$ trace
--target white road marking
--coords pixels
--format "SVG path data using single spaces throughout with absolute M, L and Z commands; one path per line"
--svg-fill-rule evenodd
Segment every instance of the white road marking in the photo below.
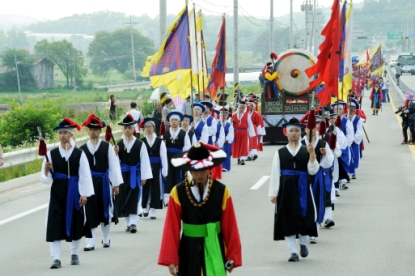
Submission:
M 257 190 L 271 177 L 269 176 L 262 176 L 260 180 L 253 185 L 250 189 L 251 190 Z
M 42 205 L 24 212 L 11 217 L 0 221 L 0 225 L 2 225 L 20 218 L 28 215 L 35 212 L 43 209 L 47 207 L 48 205 L 49 204 L 46 204 Z

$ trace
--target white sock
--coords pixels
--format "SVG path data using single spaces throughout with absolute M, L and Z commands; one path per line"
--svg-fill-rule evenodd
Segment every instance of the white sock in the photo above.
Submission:
M 150 214 L 149 212 L 150 217 L 155 217 L 156 211 L 154 208 L 150 208 Z
M 55 242 L 50 242 L 50 254 L 54 260 L 60 260 L 60 259 L 61 241 L 53 241 Z
M 325 210 L 324 221 L 328 220 L 326 219 L 332 220 L 333 214 L 332 207 L 326 207 Z
M 138 215 L 136 214 L 130 214 L 129 217 L 129 224 L 130 222 L 129 226 L 134 225 L 136 225 L 137 227 L 138 221 Z
M 299 235 L 299 241 L 301 245 L 307 245 L 309 241 L 309 237 L 308 235 L 304 235 L 303 237 L 303 235 Z
M 290 251 L 291 254 L 295 253 L 298 254 L 298 250 L 296 246 L 296 240 L 295 242 L 296 236 L 294 235 L 290 236 L 286 236 L 284 237 L 289 251 Z
M 91 230 L 92 236 L 92 238 L 86 238 L 86 247 L 94 247 L 95 242 L 96 228 L 92 228 Z
M 166 193 L 164 195 L 164 199 L 165 205 L 168 205 L 170 196 L 170 194 Z
M 111 224 L 109 224 L 105 226 L 104 227 L 104 223 L 101 223 L 101 229 L 103 238 L 103 242 L 104 244 L 108 244 L 109 243 L 109 239 Z
M 73 241 L 72 240 L 70 248 L 71 252 L 71 255 L 77 255 L 80 250 L 81 246 L 81 239 Z

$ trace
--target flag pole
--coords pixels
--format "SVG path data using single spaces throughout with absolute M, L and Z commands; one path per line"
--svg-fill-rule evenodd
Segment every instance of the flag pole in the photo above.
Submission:
M 188 27 L 189 36 L 188 43 L 190 51 L 189 51 L 190 69 L 189 73 L 190 75 L 190 93 L 192 105 L 193 105 L 193 100 L 194 102 L 192 90 L 193 86 L 192 77 L 192 63 L 191 52 L 190 35 L 190 31 Z M 187 15 L 188 17 L 188 1 L 186 0 L 185 1 Z M 194 112 L 192 107 L 192 114 L 194 118 Z M 190 28 L 189 21 L 189 17 L 188 20 L 188 25 Z
M 193 3 L 193 11 L 194 23 L 195 27 L 194 29 L 195 35 L 196 57 L 196 64 L 198 70 L 199 68 L 198 53 L 197 30 L 196 17 L 195 13 L 196 13 L 195 7 L 195 3 Z M 197 80 L 198 79 L 197 83 L 198 87 L 198 91 L 200 94 L 200 87 L 199 76 L 199 72 L 197 71 L 198 76 Z M 193 97 L 193 93 L 192 92 L 192 97 Z M 192 99 L 192 104 L 193 102 L 193 98 Z M 192 71 L 192 75 L 193 77 L 193 73 Z
M 207 76 L 207 70 L 205 73 L 206 57 L 206 52 L 204 44 L 203 29 L 202 27 L 201 34 L 201 40 L 203 41 L 201 49 L 202 49 L 202 83 L 202 93 L 204 97 L 205 81 L 204 77 L 205 75 L 206 74 Z M 202 11 L 200 9 L 199 11 L 200 15 Z

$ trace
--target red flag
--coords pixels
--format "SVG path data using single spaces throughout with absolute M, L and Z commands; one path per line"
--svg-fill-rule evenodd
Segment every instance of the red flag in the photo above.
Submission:
M 318 77 L 314 80 L 310 82 L 310 86 L 314 87 L 324 82 L 325 86 L 317 96 L 320 101 L 320 106 L 324 106 L 330 103 L 333 94 L 336 98 L 338 94 L 338 77 L 340 57 L 341 22 L 340 11 L 340 5 L 339 0 L 333 0 L 332 11 L 331 17 L 321 34 L 326 37 L 322 44 L 319 46 L 320 52 L 318 56 L 318 62 L 313 66 L 305 70 L 309 78 L 318 73 Z
M 370 60 L 370 56 L 367 48 L 366 55 L 366 62 L 369 62 Z
M 211 71 L 210 80 L 209 84 L 207 88 L 210 92 L 211 98 L 215 98 L 218 88 L 226 86 L 225 76 L 226 72 L 226 21 L 224 16 L 222 19 L 223 20 L 222 25 L 219 32 L 219 39 L 216 46 L 216 53 L 211 66 Z

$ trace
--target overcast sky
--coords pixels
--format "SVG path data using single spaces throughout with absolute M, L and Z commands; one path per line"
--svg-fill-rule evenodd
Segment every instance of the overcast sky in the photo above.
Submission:
M 159 0 L 73 0 L 66 2 L 51 0 L 26 0 L 20 1 L 16 0 L 12 1 L 4 1 L 0 10 L 0 13 L 5 14 L 23 15 L 41 19 L 55 19 L 75 14 L 88 13 L 92 13 L 98 11 L 107 10 L 126 13 L 128 15 L 138 15 L 147 14 L 151 17 L 156 17 L 159 13 Z M 234 0 L 189 0 L 189 7 L 195 3 L 197 9 L 201 9 L 205 14 L 219 14 L 226 13 L 231 15 L 233 11 L 233 4 Z M 269 10 L 270 0 L 239 0 L 239 15 L 258 17 L 269 17 Z M 274 0 L 274 16 L 278 17 L 289 13 L 290 9 L 290 0 Z M 184 6 L 186 0 L 167 0 L 167 14 L 177 14 Z M 300 11 L 301 4 L 306 0 L 293 0 L 293 5 L 294 11 Z M 330 7 L 334 0 L 317 0 L 319 6 Z M 361 2 L 364 0 L 354 0 L 354 3 Z

